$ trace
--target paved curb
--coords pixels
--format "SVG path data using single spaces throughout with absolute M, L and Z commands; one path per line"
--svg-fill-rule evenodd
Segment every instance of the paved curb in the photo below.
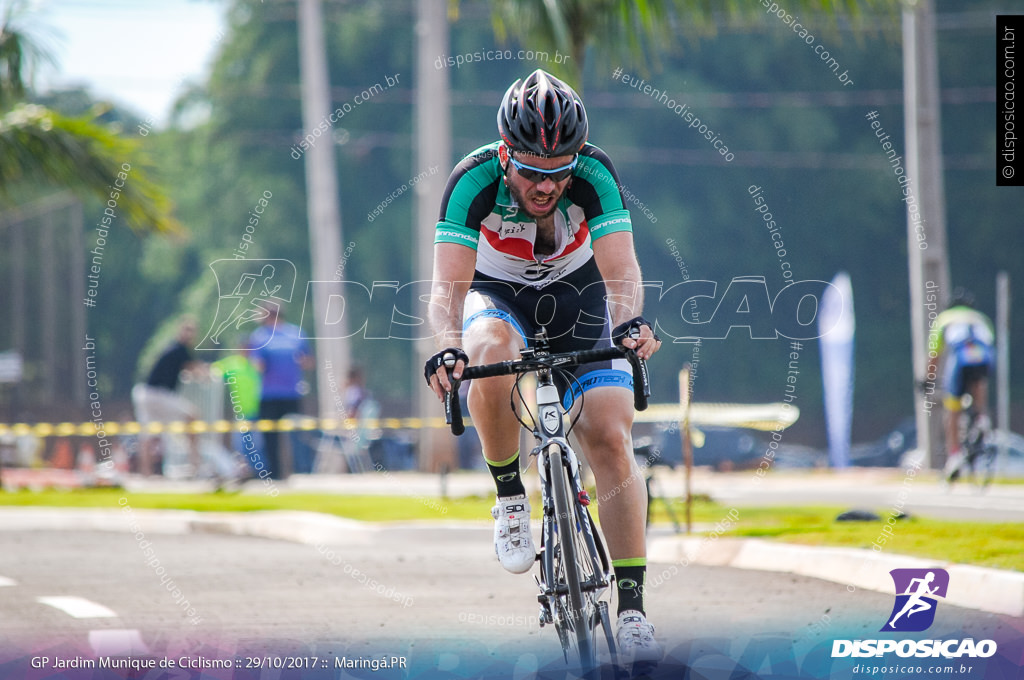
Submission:
M 345 542 L 351 544 L 354 539 L 369 542 L 375 529 L 375 524 L 317 513 L 297 511 L 258 511 L 243 513 L 225 513 L 172 510 L 135 509 L 128 506 L 118 509 L 100 509 L 13 507 L 0 508 L 0 531 L 76 530 L 173 535 L 196 533 L 226 534 L 257 537 L 309 544 Z
M 703 537 L 660 537 L 648 541 L 648 560 L 656 564 L 696 564 L 791 573 L 844 584 L 849 588 L 891 593 L 894 588 L 888 571 L 898 568 L 943 568 L 949 572 L 951 585 L 945 601 L 962 607 L 1016 617 L 1024 617 L 1024 573 L 928 560 L 858 549 L 803 546 L 759 540 Z M 356 540 L 370 542 L 381 525 L 310 512 L 292 511 L 260 511 L 248 513 L 208 513 L 193 511 L 133 509 L 129 506 L 115 509 L 0 507 L 0 531 L 83 530 L 166 534 L 211 533 L 250 536 L 309 544 L 334 544 Z M 463 527 L 465 522 L 430 522 L 432 526 Z M 473 526 L 487 526 L 482 523 L 469 523 Z
M 753 539 L 683 537 L 653 538 L 648 545 L 648 560 L 655 563 L 696 564 L 791 573 L 844 584 L 853 591 L 857 588 L 892 594 L 894 586 L 889 571 L 899 568 L 943 568 L 950 574 L 950 586 L 945 601 L 962 607 L 1017 617 L 1024 617 L 1024 573 L 903 556 L 852 548 L 804 546 Z

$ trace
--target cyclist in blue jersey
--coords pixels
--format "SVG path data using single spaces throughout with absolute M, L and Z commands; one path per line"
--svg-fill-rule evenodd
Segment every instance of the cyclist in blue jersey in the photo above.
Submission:
M 965 394 L 970 394 L 978 419 L 977 427 L 986 433 L 992 425 L 988 415 L 988 376 L 994 364 L 995 355 L 993 326 L 989 318 L 974 307 L 973 295 L 962 288 L 956 288 L 950 306 L 936 317 L 929 332 L 929 352 L 928 375 L 934 375 L 940 357 L 945 353 L 943 389 L 944 393 L 943 403 L 947 412 L 946 429 L 947 463 L 944 471 L 951 482 L 956 477 L 964 460 L 964 453 L 961 449 L 960 416 L 962 400 Z
M 451 386 L 442 360 L 446 353 L 457 355 L 454 378 L 471 362 L 481 364 L 516 359 L 541 326 L 546 327 L 553 353 L 620 344 L 647 360 L 661 347 L 650 322 L 643 320 L 641 274 L 634 250 L 631 222 L 612 163 L 603 151 L 587 142 L 588 122 L 583 103 L 573 88 L 540 69 L 509 87 L 497 112 L 500 140 L 471 152 L 456 166 L 449 179 L 436 228 L 433 281 L 429 318 L 439 352 L 426 362 L 425 379 L 440 399 Z M 645 611 L 643 594 L 646 577 L 645 519 L 647 499 L 645 485 L 632 455 L 632 375 L 625 359 L 577 368 L 574 380 L 561 385 L 566 406 L 587 400 L 575 431 L 596 479 L 602 528 L 608 542 L 616 578 L 619 648 L 626 661 L 657 660 L 662 655 Z M 513 573 L 528 572 L 537 557 L 530 529 L 530 505 L 520 474 L 519 424 L 508 404 L 514 376 L 472 382 L 467 402 L 497 489 L 494 540 L 501 566 Z

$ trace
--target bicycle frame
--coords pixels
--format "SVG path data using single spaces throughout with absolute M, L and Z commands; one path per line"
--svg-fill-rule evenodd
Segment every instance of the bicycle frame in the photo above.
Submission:
M 961 399 L 961 410 L 958 415 L 958 434 L 964 457 L 964 461 L 961 467 L 965 467 L 975 485 L 981 490 L 985 489 L 991 481 L 995 472 L 996 449 L 989 440 L 989 430 L 980 428 L 978 422 L 981 415 L 969 394 L 965 394 Z
M 555 624 L 567 661 L 569 649 L 573 646 L 569 632 L 576 632 L 576 646 L 584 671 L 596 665 L 596 647 L 594 638 L 599 625 L 604 629 L 614 664 L 616 655 L 608 612 L 608 603 L 600 599 L 611 583 L 611 569 L 605 548 L 588 509 L 590 498 L 581 480 L 579 460 L 566 438 L 565 423 L 566 414 L 552 380 L 550 368 L 538 371 L 537 412 L 533 434 L 538 444 L 530 454 L 539 456 L 538 470 L 542 482 L 543 520 L 540 577 L 536 579 L 541 591 L 539 595 L 541 625 Z M 559 522 L 569 522 L 569 529 L 562 536 L 570 535 L 574 526 L 584 545 L 573 546 L 571 552 L 573 565 L 565 564 L 566 576 L 571 584 L 563 584 L 559 572 L 559 559 L 568 562 L 565 552 L 570 552 L 559 531 Z M 559 493 L 568 501 L 561 511 Z M 567 478 L 569 482 L 568 488 L 558 488 Z M 581 546 L 585 555 L 576 554 Z

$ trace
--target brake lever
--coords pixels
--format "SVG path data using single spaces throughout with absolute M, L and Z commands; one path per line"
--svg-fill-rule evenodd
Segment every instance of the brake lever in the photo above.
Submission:
M 632 367 L 633 377 L 634 407 L 636 411 L 644 411 L 648 406 L 648 400 L 651 393 L 649 376 L 646 361 L 637 354 L 635 349 L 627 349 L 626 358 Z M 629 338 L 638 339 L 641 331 L 635 327 L 629 334 Z
M 461 408 L 461 404 L 458 393 L 461 380 L 452 379 L 452 372 L 457 361 L 457 359 L 454 354 L 449 353 L 444 356 L 444 363 L 449 380 L 451 384 L 451 390 L 446 392 L 444 398 L 444 404 L 446 424 L 450 425 L 451 432 L 456 436 L 463 434 L 465 430 Z

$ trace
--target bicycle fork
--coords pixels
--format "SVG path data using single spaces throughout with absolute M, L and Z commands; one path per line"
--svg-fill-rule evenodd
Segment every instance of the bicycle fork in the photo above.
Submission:
M 538 430 L 535 434 L 540 443 L 532 455 L 539 454 L 538 471 L 542 480 L 543 518 L 541 564 L 542 579 L 535 577 L 541 590 L 538 600 L 541 604 L 539 620 L 542 626 L 554 622 L 554 606 L 558 597 L 566 595 L 564 586 L 559 588 L 555 565 L 559 550 L 557 518 L 553 500 L 551 474 L 565 474 L 563 467 L 568 469 L 572 497 L 571 508 L 576 530 L 582 534 L 587 557 L 595 567 L 592 579 L 586 583 L 586 588 L 593 591 L 595 601 L 609 585 L 609 577 L 606 554 L 598 545 L 595 535 L 596 529 L 586 509 L 592 501 L 582 482 L 579 459 L 564 436 L 564 424 L 556 388 L 545 381 L 538 387 L 537 394 L 539 419 Z

